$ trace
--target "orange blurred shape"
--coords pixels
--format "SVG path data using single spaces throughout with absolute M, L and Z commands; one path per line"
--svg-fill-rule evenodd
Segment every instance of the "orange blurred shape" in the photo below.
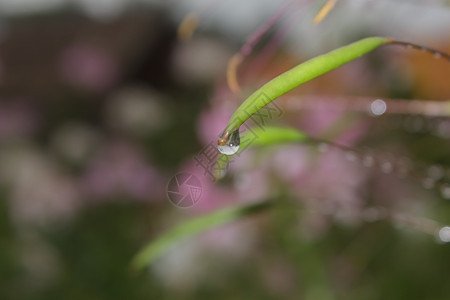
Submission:
M 179 26 L 177 31 L 178 39 L 182 41 L 185 41 L 191 38 L 194 32 L 197 27 L 199 22 L 199 18 L 197 15 L 193 13 L 189 13 L 183 20 Z
M 242 56 L 238 53 L 237 53 L 229 60 L 227 70 L 227 82 L 230 89 L 233 93 L 236 93 L 240 92 L 240 88 L 239 84 L 237 80 L 237 70 L 239 66 L 242 61 Z
M 411 50 L 406 52 L 405 54 L 411 65 L 411 69 L 413 73 L 413 89 L 415 97 L 422 99 L 450 100 L 450 61 L 425 53 Z M 446 53 L 450 53 L 450 44 L 439 46 L 434 48 Z
M 317 25 L 318 24 L 326 17 L 336 4 L 337 0 L 328 0 L 318 13 L 313 20 L 313 24 Z

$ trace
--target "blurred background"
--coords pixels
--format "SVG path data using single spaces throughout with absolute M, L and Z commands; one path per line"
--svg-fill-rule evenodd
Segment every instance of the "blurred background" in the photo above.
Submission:
M 0 299 L 322 299 L 449 299 L 450 229 L 443 226 L 450 223 L 450 139 L 449 99 L 450 95 L 450 62 L 426 53 L 396 46 L 382 48 L 304 85 L 276 101 L 275 114 L 249 122 L 248 127 L 271 123 L 296 128 L 326 142 L 249 149 L 232 161 L 225 179 L 215 182 L 211 176 L 211 151 L 234 109 L 261 84 L 302 61 L 367 36 L 384 35 L 450 52 L 450 1 L 441 0 L 415 1 L 397 0 L 341 0 L 319 25 L 312 20 L 326 1 L 300 0 L 285 1 L 143 0 L 1 0 L 0 9 Z M 226 206 L 261 202 L 269 199 L 279 204 L 271 211 L 215 229 L 177 245 L 142 272 L 131 272 L 129 265 L 134 255 L 147 243 L 177 223 Z M 168 195 L 169 181 L 178 174 L 194 175 L 201 190 L 193 205 L 184 208 L 171 203 Z M 233 94 L 226 81 L 228 60 L 239 51 L 246 54 L 236 73 L 241 90 Z M 247 48 L 240 48 L 265 27 L 268 31 Z

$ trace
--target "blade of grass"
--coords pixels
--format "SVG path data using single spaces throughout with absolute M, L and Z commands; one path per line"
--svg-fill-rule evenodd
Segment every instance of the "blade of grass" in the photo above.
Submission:
M 235 131 L 247 120 L 254 114 L 267 104 L 305 82 L 309 81 L 359 57 L 381 46 L 393 41 L 392 39 L 380 37 L 369 37 L 334 50 L 326 54 L 321 55 L 311 59 L 281 74 L 270 81 L 257 90 L 244 101 L 231 117 L 225 129 L 221 139 L 225 141 Z
M 243 217 L 249 216 L 266 209 L 271 206 L 269 202 L 261 202 L 263 203 L 252 204 L 252 205 L 227 208 L 212 212 L 212 213 L 194 218 L 178 225 L 174 228 L 163 234 L 152 241 L 140 251 L 137 254 L 132 261 L 131 264 L 132 269 L 137 271 L 142 269 L 154 261 L 168 251 L 171 247 L 185 239 L 226 223 Z
M 277 98 L 302 84 L 322 75 L 362 56 L 383 45 L 389 44 L 398 45 L 409 47 L 434 55 L 435 58 L 441 58 L 450 61 L 450 55 L 435 49 L 412 43 L 395 40 L 391 38 L 377 37 L 368 37 L 311 59 L 294 67 L 271 80 L 257 90 L 244 101 L 232 115 L 222 135 L 218 141 L 218 145 L 223 146 L 227 144 L 228 140 L 236 130 L 262 108 Z

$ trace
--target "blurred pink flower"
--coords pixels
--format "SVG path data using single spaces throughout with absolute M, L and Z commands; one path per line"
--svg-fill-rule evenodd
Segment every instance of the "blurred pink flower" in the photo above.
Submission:
M 228 187 L 221 185 L 213 180 L 209 173 L 209 170 L 205 170 L 201 165 L 196 164 L 195 159 L 190 159 L 180 167 L 178 172 L 185 172 L 193 175 L 200 181 L 202 193 L 197 203 L 187 209 L 188 211 L 196 213 L 201 212 L 208 212 L 235 203 L 234 191 Z
M 271 165 L 276 176 L 280 178 L 286 182 L 294 182 L 298 180 L 303 177 L 310 167 L 310 156 L 311 154 L 307 146 L 301 145 L 286 145 L 280 147 L 275 151 L 270 160 Z
M 335 138 L 334 142 L 338 143 L 342 145 L 350 146 L 354 146 L 356 144 L 368 133 L 369 127 L 369 122 L 365 120 L 362 121 L 358 120 L 351 125 L 343 132 Z
M 249 148 L 230 159 L 230 163 L 228 169 L 228 173 L 233 176 L 232 188 L 235 192 L 235 198 L 241 203 L 249 203 L 263 201 L 269 197 L 274 195 L 274 190 L 276 190 L 276 183 L 271 180 L 272 170 L 271 159 L 266 159 L 266 156 L 258 156 L 258 149 Z
M 102 91 L 112 86 L 117 80 L 119 76 L 119 67 L 113 57 L 108 53 L 99 48 L 85 44 L 74 44 L 65 50 L 60 57 L 60 72 L 67 81 L 74 85 L 97 92 Z
M 80 194 L 75 180 L 69 176 L 52 160 L 46 155 L 36 150 L 28 145 L 25 146 L 3 147 L 0 157 L 0 163 L 2 167 L 0 170 L 0 178 L 1 182 L 9 187 L 10 191 L 10 204 L 12 218 L 19 226 L 24 225 L 48 225 L 55 221 L 62 222 L 67 221 L 77 212 L 80 205 Z
M 321 106 L 316 109 L 309 110 L 305 113 L 303 113 L 300 119 L 300 128 L 304 131 L 313 136 L 317 136 L 324 131 L 331 127 L 342 115 L 344 111 L 343 109 L 335 107 L 332 109 L 325 108 Z
M 337 212 L 339 208 L 344 212 L 350 212 L 354 210 L 358 210 L 364 206 L 361 189 L 366 178 L 366 171 L 359 163 L 346 160 L 344 151 L 337 149 L 330 149 L 325 153 L 318 157 L 316 162 L 312 164 L 310 169 L 296 182 L 294 187 L 300 197 L 310 208 L 323 213 Z
M 293 126 L 313 137 L 318 138 L 325 136 L 329 136 L 332 131 L 332 142 L 339 143 L 346 145 L 353 145 L 363 137 L 367 132 L 370 120 L 369 116 L 359 119 L 350 119 L 355 115 L 346 115 L 349 113 L 346 109 L 347 104 L 339 104 L 333 101 L 336 97 L 326 96 L 317 96 L 313 103 L 308 97 L 304 99 L 289 98 L 287 109 L 287 118 Z M 302 111 L 303 105 L 308 108 Z M 306 103 L 302 105 L 302 101 L 309 101 Z M 334 131 L 341 126 L 339 131 Z
M 153 201 L 161 199 L 164 193 L 164 182 L 161 175 L 154 166 L 147 162 L 139 152 L 130 145 L 124 143 L 116 142 L 108 145 L 93 159 L 86 172 L 82 183 L 87 194 L 97 197 L 104 198 L 123 195 L 132 197 L 137 200 L 146 201 Z
M 10 138 L 16 138 L 20 136 L 29 135 L 35 132 L 39 127 L 40 123 L 39 117 L 35 110 L 28 104 L 22 101 L 17 101 L 9 103 L 0 103 L 0 141 Z

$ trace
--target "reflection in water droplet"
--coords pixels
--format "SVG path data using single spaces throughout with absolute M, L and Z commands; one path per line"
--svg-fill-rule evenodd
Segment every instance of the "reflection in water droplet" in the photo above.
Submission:
M 222 154 L 229 155 L 233 155 L 237 153 L 239 149 L 240 143 L 240 141 L 239 130 L 235 130 L 230 136 L 228 133 L 224 133 L 220 139 L 219 137 L 218 145 L 218 149 Z
M 440 191 L 442 195 L 445 199 L 450 199 L 450 184 L 443 184 L 442 186 L 441 184 Z
M 439 231 L 438 236 L 439 234 L 439 239 L 443 242 L 448 243 L 446 242 L 450 242 L 450 227 L 447 226 L 443 226 Z
M 380 99 L 375 99 L 371 104 L 370 109 L 372 114 L 376 116 L 378 116 L 382 115 L 386 112 L 387 108 L 387 106 L 386 102 Z

